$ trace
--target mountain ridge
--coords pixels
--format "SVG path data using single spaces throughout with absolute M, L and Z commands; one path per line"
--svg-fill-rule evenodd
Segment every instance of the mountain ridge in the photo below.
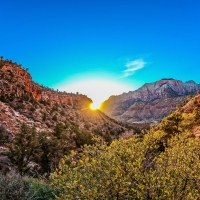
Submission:
M 171 78 L 164 78 L 152 83 L 146 83 L 141 87 L 134 91 L 130 91 L 117 96 L 111 96 L 110 98 L 103 102 L 101 110 L 111 117 L 112 117 L 118 120 L 133 123 L 151 123 L 155 121 L 160 121 L 164 116 L 168 115 L 171 111 L 175 110 L 177 104 L 181 104 L 185 100 L 186 100 L 188 95 L 195 95 L 200 89 L 200 84 L 197 84 L 192 80 L 185 82 Z
M 7 130 L 9 132 L 13 135 L 19 131 L 22 123 L 36 127 L 37 131 L 45 131 L 52 132 L 54 129 L 57 123 L 61 122 L 73 130 L 75 126 L 82 132 L 88 132 L 93 133 L 97 129 L 102 130 L 102 133 L 106 138 L 108 134 L 110 137 L 118 137 L 119 135 L 127 130 L 124 125 L 105 117 L 100 112 L 102 111 L 92 111 L 90 107 L 92 100 L 85 95 L 77 93 L 76 94 L 72 93 L 56 91 L 47 87 L 40 85 L 32 80 L 30 73 L 20 65 L 10 60 L 5 60 L 0 56 L 0 125 L 4 126 Z

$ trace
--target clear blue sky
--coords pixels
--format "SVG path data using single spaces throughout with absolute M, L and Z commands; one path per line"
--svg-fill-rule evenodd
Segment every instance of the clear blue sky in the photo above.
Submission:
M 200 0 L 0 0 L 0 54 L 5 58 L 13 60 L 27 68 L 35 81 L 46 86 L 57 88 L 71 92 L 70 90 L 75 90 L 86 95 L 91 96 L 90 92 L 94 92 L 93 88 L 102 93 L 107 90 L 107 95 L 115 94 L 134 90 L 141 86 L 147 82 L 152 82 L 164 78 L 175 78 L 183 81 L 192 80 L 200 84 Z

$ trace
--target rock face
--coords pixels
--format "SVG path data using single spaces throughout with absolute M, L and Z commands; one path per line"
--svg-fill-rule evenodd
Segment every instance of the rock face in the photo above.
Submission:
M 68 105 L 78 107 L 82 107 L 86 106 L 87 107 L 92 101 L 84 95 L 81 95 L 63 92 L 58 92 L 42 86 L 32 81 L 32 78 L 28 71 L 22 68 L 21 65 L 16 64 L 11 61 L 5 60 L 7 61 L 1 60 L 0 63 L 0 94 L 1 98 L 7 98 L 10 100 L 17 98 L 23 97 L 26 98 L 32 98 L 36 100 L 37 101 L 48 101 L 49 105 L 60 104 L 67 106 Z
M 55 127 L 60 127 L 61 123 L 65 130 L 65 137 L 71 139 L 64 142 L 71 142 L 71 148 L 76 149 L 79 147 L 77 141 L 87 142 L 86 140 L 94 135 L 99 136 L 109 143 L 112 139 L 121 137 L 128 138 L 132 136 L 136 131 L 139 132 L 139 129 L 137 129 L 131 125 L 120 122 L 110 118 L 99 110 L 93 111 L 90 109 L 91 99 L 84 95 L 76 93 L 77 94 L 55 91 L 49 88 L 41 86 L 33 81 L 31 76 L 28 72 L 28 70 L 19 65 L 8 60 L 4 60 L 0 56 L 0 171 L 10 171 L 10 161 L 6 155 L 8 145 L 12 142 L 16 135 L 20 130 L 21 126 L 23 123 L 31 127 L 35 127 L 38 134 L 43 134 L 47 133 L 49 137 L 54 137 Z
M 36 130 L 40 132 L 42 131 L 51 132 L 53 131 L 57 123 L 62 123 L 66 125 L 73 135 L 75 131 L 73 130 L 86 133 L 95 133 L 100 134 L 106 137 L 109 136 L 113 138 L 117 137 L 122 134 L 129 132 L 125 125 L 114 120 L 108 117 L 100 111 L 92 111 L 89 106 L 92 102 L 92 100 L 86 96 L 81 94 L 77 94 L 55 91 L 49 88 L 40 85 L 34 82 L 27 69 L 25 69 L 20 65 L 8 60 L 4 60 L 0 56 L 0 128 L 3 127 L 13 136 L 18 132 L 23 122 L 24 123 L 32 127 L 36 127 Z
M 180 80 L 168 79 L 165 78 L 160 80 L 153 83 L 146 83 L 140 88 L 135 91 L 131 91 L 117 96 L 112 96 L 102 104 L 101 110 L 108 115 L 118 120 L 133 123 L 151 123 L 155 121 L 160 121 L 163 117 L 168 115 L 172 111 L 176 109 L 176 105 L 181 103 L 186 100 L 188 95 L 195 95 L 200 89 L 200 84 L 197 84 L 193 81 L 188 81 L 184 83 Z

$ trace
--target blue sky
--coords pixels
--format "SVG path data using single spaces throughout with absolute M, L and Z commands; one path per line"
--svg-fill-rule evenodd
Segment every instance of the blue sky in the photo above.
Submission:
M 49 87 L 62 90 L 84 93 L 93 99 L 101 101 L 113 94 L 115 95 L 134 90 L 141 86 L 147 82 L 153 82 L 162 78 L 175 78 L 183 81 L 192 80 L 200 84 L 200 0 L 100 0 L 7 0 L 0 0 L 0 10 L 0 55 L 7 59 L 11 59 L 29 69 L 34 81 Z

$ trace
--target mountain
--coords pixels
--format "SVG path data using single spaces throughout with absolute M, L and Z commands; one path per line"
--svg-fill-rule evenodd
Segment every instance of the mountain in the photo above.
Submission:
M 99 110 L 92 111 L 89 107 L 92 102 L 91 99 L 84 95 L 76 93 L 77 94 L 55 91 L 54 90 L 43 86 L 33 81 L 28 69 L 25 69 L 20 65 L 9 60 L 5 60 L 0 56 L 0 125 L 4 127 L 12 135 L 18 132 L 22 123 L 24 123 L 32 127 L 36 127 L 37 131 L 45 131 L 52 132 L 58 122 L 65 124 L 71 131 L 75 127 L 83 132 L 88 132 L 92 133 L 98 130 L 104 135 L 108 135 L 112 138 L 117 137 L 122 133 L 127 131 L 127 128 L 123 125 L 108 117 Z
M 5 60 L 0 56 L 0 169 L 7 170 L 9 169 L 12 161 L 17 167 L 16 163 L 19 163 L 20 159 L 15 159 L 18 153 L 13 154 L 10 162 L 7 156 L 7 151 L 12 145 L 16 144 L 22 147 L 18 147 L 17 145 L 15 150 L 22 148 L 27 148 L 22 152 L 28 152 L 30 147 L 24 146 L 18 141 L 24 136 L 18 136 L 21 134 L 31 134 L 23 138 L 28 141 L 23 143 L 25 144 L 31 141 L 32 134 L 31 131 L 35 130 L 37 135 L 38 148 L 37 150 L 41 153 L 39 161 L 37 153 L 33 155 L 30 162 L 37 163 L 40 169 L 49 173 L 50 168 L 52 172 L 56 167 L 60 159 L 71 150 L 78 150 L 83 144 L 91 144 L 93 141 L 91 137 L 95 135 L 101 137 L 105 142 L 110 143 L 113 139 L 121 137 L 129 137 L 140 130 L 127 123 L 119 122 L 109 117 L 99 110 L 90 110 L 91 99 L 84 95 L 76 93 L 62 92 L 45 87 L 33 81 L 28 69 L 25 69 L 20 65 L 9 60 Z M 43 158 L 47 159 L 48 162 L 43 160 L 44 165 L 40 163 Z M 27 160 L 26 156 L 22 160 Z M 47 166 L 48 170 L 44 167 Z
M 185 83 L 179 80 L 175 80 L 171 78 L 165 78 L 158 81 L 151 83 L 147 83 L 137 90 L 126 93 L 116 96 L 112 96 L 102 104 L 101 109 L 104 113 L 113 118 L 121 121 L 140 124 L 147 123 L 151 123 L 155 121 L 160 121 L 163 117 L 168 115 L 172 111 L 176 109 L 176 105 L 182 103 L 186 100 L 188 95 L 195 95 L 200 89 L 200 84 L 196 84 L 195 82 L 191 80 L 186 82 Z

